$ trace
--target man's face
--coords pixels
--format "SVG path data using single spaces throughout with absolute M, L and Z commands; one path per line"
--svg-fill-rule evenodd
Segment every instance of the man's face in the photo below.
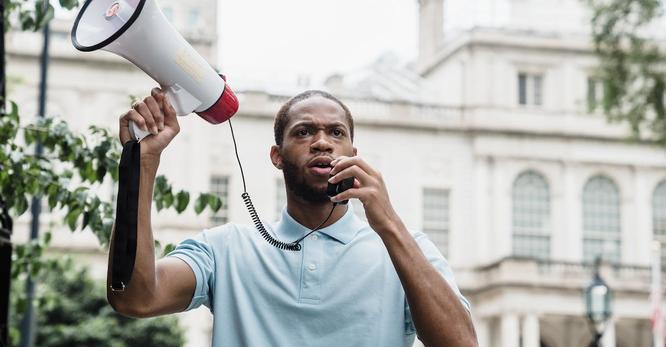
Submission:
M 288 190 L 308 202 L 315 203 L 322 203 L 330 201 L 326 194 L 327 181 L 331 170 L 330 162 L 340 156 L 351 156 L 356 155 L 356 149 L 352 146 L 350 127 L 342 107 L 334 101 L 320 96 L 314 96 L 291 105 L 288 117 L 288 122 L 284 130 L 284 138 L 281 147 L 273 146 L 271 150 L 271 158 L 275 166 L 283 170 L 286 185 Z

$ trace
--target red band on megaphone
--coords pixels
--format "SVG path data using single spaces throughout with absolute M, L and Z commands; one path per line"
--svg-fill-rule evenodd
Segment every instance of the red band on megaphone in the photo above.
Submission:
M 229 85 L 225 83 L 225 87 L 220 97 L 211 107 L 204 111 L 196 112 L 200 117 L 212 124 L 219 124 L 229 119 L 237 112 L 239 105 L 237 98 Z M 226 81 L 226 77 L 222 76 L 221 77 Z

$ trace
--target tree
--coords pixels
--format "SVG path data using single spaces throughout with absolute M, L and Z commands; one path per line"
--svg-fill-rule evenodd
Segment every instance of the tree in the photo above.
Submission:
M 101 199 L 96 193 L 100 186 L 119 179 L 117 173 L 120 148 L 118 141 L 106 130 L 92 125 L 86 135 L 72 132 L 65 121 L 51 118 L 40 119 L 32 124 L 21 121 L 19 106 L 10 100 L 2 100 L 2 113 L 0 120 L 0 212 L 7 213 L 13 218 L 19 217 L 27 211 L 30 200 L 34 197 L 45 198 L 51 212 L 64 214 L 61 225 L 66 225 L 72 231 L 88 229 L 94 233 L 103 247 L 108 247 L 114 216 L 114 207 L 111 201 Z M 43 255 L 49 244 L 50 234 L 46 233 L 40 240 L 34 240 L 27 244 L 17 246 L 13 255 L 12 277 L 17 284 L 30 276 L 34 278 L 47 278 L 50 272 L 58 270 L 57 262 Z M 5 24 L 13 20 L 13 28 L 37 31 L 53 17 L 54 9 L 50 1 L 42 0 L 28 1 L 22 0 L 3 0 Z M 185 211 L 190 201 L 190 192 L 176 191 L 164 176 L 159 176 L 156 182 L 154 197 L 155 205 L 158 210 L 173 209 L 178 213 Z M 222 203 L 218 196 L 201 192 L 194 203 L 194 211 L 198 214 L 207 208 L 218 211 Z M 14 318 L 21 315 L 26 305 L 19 300 L 11 300 L 15 304 L 12 311 Z M 66 9 L 74 9 L 78 4 L 78 0 L 59 0 L 59 5 Z M 44 149 L 43 154 L 35 155 L 32 145 L 40 142 Z M 12 291 L 12 297 L 21 296 L 21 291 Z M 174 247 L 168 244 L 163 251 L 167 252 Z M 39 319 L 41 323 L 51 323 L 55 321 Z M 5 71 L 3 58 L 1 71 Z M 38 300 L 39 305 L 44 304 L 44 300 Z M 5 77 L 4 73 L 2 77 L 3 89 Z M 89 323 L 93 325 L 96 315 Z M 40 331 L 49 327 L 39 327 Z M 143 345 L 137 342 L 130 345 Z M 13 336 L 18 333 L 14 329 Z
M 653 139 L 662 145 L 666 145 L 666 107 L 664 103 L 664 94 L 666 87 L 666 77 L 664 66 L 663 42 L 657 41 L 654 36 L 655 26 L 664 13 L 661 0 L 587 0 L 592 12 L 591 26 L 595 52 L 600 60 L 598 79 L 602 81 L 604 88 L 602 107 L 609 120 L 627 122 L 630 126 L 635 139 L 644 137 Z
M 147 319 L 131 319 L 115 313 L 105 300 L 105 286 L 91 279 L 86 270 L 73 265 L 72 259 L 52 258 L 49 262 L 50 271 L 43 272 L 39 282 L 41 283 L 37 297 L 40 302 L 37 323 L 40 328 L 36 331 L 35 345 L 42 347 L 85 347 L 89 346 L 106 347 L 129 347 L 133 346 L 154 347 L 178 347 L 184 345 L 183 330 L 178 327 L 176 317 L 163 317 Z M 15 307 L 25 305 L 24 297 L 14 295 Z M 14 334 L 14 345 L 18 345 L 18 336 Z M 23 289 L 19 284 L 16 289 Z

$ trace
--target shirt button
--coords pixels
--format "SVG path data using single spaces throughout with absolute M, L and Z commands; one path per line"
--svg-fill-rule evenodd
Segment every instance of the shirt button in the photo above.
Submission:
M 312 234 L 311 239 L 316 241 L 317 239 L 318 241 L 318 236 L 317 235 L 313 235 Z
M 308 267 L 309 270 L 312 271 L 316 270 L 316 266 L 313 262 L 313 264 L 309 264 Z

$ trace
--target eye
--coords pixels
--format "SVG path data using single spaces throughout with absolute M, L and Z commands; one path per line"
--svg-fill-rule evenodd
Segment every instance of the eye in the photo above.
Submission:
M 298 136 L 306 136 L 310 133 L 309 132 L 306 128 L 299 128 L 301 129 L 297 129 L 295 133 Z
M 331 133 L 336 137 L 340 137 L 344 135 L 344 131 L 338 128 L 334 128 Z

